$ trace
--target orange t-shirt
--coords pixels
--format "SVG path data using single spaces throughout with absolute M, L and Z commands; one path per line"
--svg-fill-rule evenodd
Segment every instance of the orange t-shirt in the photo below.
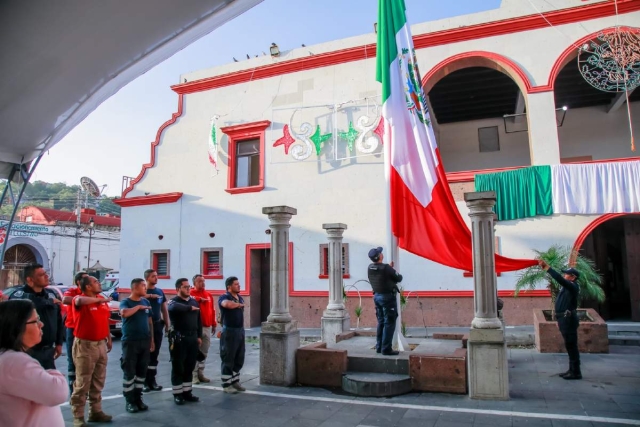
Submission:
M 72 305 L 72 310 L 75 323 L 74 334 L 76 338 L 92 341 L 100 341 L 106 339 L 110 333 L 109 323 L 110 309 L 107 300 L 99 294 L 97 298 L 105 299 L 105 303 L 95 303 L 86 305 L 76 306 L 75 302 L 78 296 L 74 297 Z M 87 296 L 83 294 L 79 296 Z
M 191 297 L 195 299 L 199 303 L 200 309 L 201 318 L 203 327 L 214 327 L 217 325 L 216 322 L 214 303 L 213 298 L 211 294 L 205 290 L 199 291 L 193 288 L 190 293 Z
M 73 302 L 68 306 L 67 313 L 65 323 L 65 327 L 72 329 L 75 328 L 75 324 L 72 307 Z M 81 295 L 81 290 L 77 287 L 73 287 L 64 292 L 65 297 L 69 296 L 73 298 L 76 296 Z

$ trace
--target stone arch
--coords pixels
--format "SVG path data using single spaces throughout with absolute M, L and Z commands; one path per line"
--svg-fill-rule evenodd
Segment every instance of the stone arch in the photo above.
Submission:
M 24 245 L 31 249 L 36 258 L 36 260 L 39 264 L 43 265 L 46 270 L 49 271 L 50 267 L 49 261 L 50 263 L 49 257 L 45 248 L 36 240 L 32 238 L 28 237 L 11 237 L 7 244 L 7 250 L 17 245 Z

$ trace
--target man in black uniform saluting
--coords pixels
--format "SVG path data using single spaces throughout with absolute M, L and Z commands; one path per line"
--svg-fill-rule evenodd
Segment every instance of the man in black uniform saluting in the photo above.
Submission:
M 61 314 L 60 301 L 55 291 L 46 288 L 49 284 L 49 277 L 41 264 L 32 264 L 25 267 L 24 274 L 26 284 L 12 294 L 9 300 L 20 299 L 27 299 L 33 302 L 40 320 L 44 325 L 42 329 L 42 339 L 40 343 L 30 349 L 29 354 L 41 364 L 44 369 L 56 369 L 54 360 L 62 354 L 62 348 L 63 336 L 65 332 Z
M 237 277 L 231 276 L 226 279 L 225 284 L 227 292 L 218 298 L 220 308 L 222 331 L 220 339 L 220 355 L 222 363 L 221 370 L 222 384 L 224 392 L 231 394 L 235 394 L 247 390 L 239 383 L 239 375 L 244 363 L 245 355 L 244 305 L 244 299 L 239 295 L 240 289 L 240 285 Z
M 198 402 L 199 398 L 192 394 L 192 372 L 195 368 L 197 355 L 202 341 L 201 337 L 202 329 L 198 303 L 190 295 L 190 286 L 187 278 L 179 278 L 175 285 L 178 295 L 169 301 L 168 310 L 172 327 L 169 333 L 169 339 L 172 368 L 171 377 L 174 399 L 175 404 L 182 405 L 186 402 Z
M 582 379 L 580 364 L 580 357 L 578 347 L 578 339 L 577 332 L 579 325 L 577 310 L 579 291 L 579 286 L 576 282 L 579 278 L 580 274 L 576 269 L 572 268 L 562 270 L 563 276 L 552 268 L 544 260 L 539 260 L 539 264 L 541 268 L 548 272 L 551 277 L 562 287 L 556 298 L 555 305 L 555 312 L 559 328 L 564 340 L 568 355 L 569 355 L 570 369 L 566 372 L 559 375 L 566 380 L 573 380 Z

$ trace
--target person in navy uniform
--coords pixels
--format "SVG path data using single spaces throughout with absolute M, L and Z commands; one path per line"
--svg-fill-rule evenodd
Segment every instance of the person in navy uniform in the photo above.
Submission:
M 397 284 L 402 281 L 402 276 L 393 267 L 393 263 L 387 264 L 382 262 L 384 258 L 381 247 L 370 249 L 368 256 L 373 263 L 368 266 L 368 278 L 373 290 L 377 322 L 376 347 L 376 352 L 385 355 L 399 355 L 398 351 L 393 350 L 392 345 L 398 314 L 397 310 L 396 294 L 399 290 Z
M 25 284 L 11 295 L 10 300 L 25 299 L 32 301 L 43 324 L 41 342 L 29 350 L 29 354 L 41 364 L 44 369 L 56 369 L 54 361 L 62 354 L 62 345 L 65 332 L 61 314 L 61 303 L 55 291 L 46 288 L 49 284 L 49 276 L 41 264 L 29 264 L 24 270 Z
M 549 266 L 545 261 L 539 260 L 540 267 L 548 273 L 561 287 L 555 302 L 555 311 L 559 329 L 562 335 L 569 358 L 570 366 L 569 370 L 558 375 L 567 380 L 577 380 L 582 379 L 580 364 L 580 356 L 578 348 L 578 337 L 577 333 L 579 325 L 577 311 L 579 292 L 579 285 L 577 284 L 580 274 L 576 269 L 572 268 L 562 270 L 562 275 Z
M 247 390 L 239 383 L 240 371 L 244 364 L 245 354 L 244 306 L 244 299 L 239 295 L 240 289 L 240 285 L 237 277 L 231 276 L 226 279 L 225 284 L 227 292 L 219 297 L 218 302 L 220 307 L 222 331 L 220 338 L 220 355 L 222 363 L 221 372 L 223 390 L 227 393 L 234 394 Z
M 136 277 L 131 283 L 131 293 L 129 297 L 121 301 L 119 306 L 123 323 L 121 367 L 123 371 L 123 394 L 126 401 L 125 408 L 127 412 L 134 413 L 147 410 L 148 406 L 141 399 L 149 361 L 150 352 L 154 350 L 152 310 L 149 301 L 144 298 L 147 292 L 145 280 Z
M 162 390 L 162 386 L 157 384 L 156 378 L 159 354 L 163 339 L 163 333 L 168 332 L 170 324 L 166 297 L 164 293 L 160 288 L 156 287 L 158 280 L 158 274 L 154 269 L 149 269 L 144 272 L 144 276 L 147 286 L 147 293 L 145 297 L 151 305 L 152 310 L 153 328 L 154 350 L 150 352 L 149 364 L 146 375 L 145 386 L 143 390 L 145 393 Z
M 199 304 L 190 295 L 190 286 L 187 278 L 181 278 L 176 281 L 177 296 L 170 300 L 168 307 L 172 328 L 169 333 L 170 352 L 172 365 L 171 378 L 174 400 L 177 405 L 182 405 L 186 402 L 198 402 L 199 398 L 192 394 L 192 373 L 196 365 L 199 348 L 202 343 L 201 317 L 199 311 Z

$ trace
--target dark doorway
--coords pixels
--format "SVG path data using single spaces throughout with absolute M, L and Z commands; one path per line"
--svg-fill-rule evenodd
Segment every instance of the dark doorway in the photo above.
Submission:
M 596 227 L 586 238 L 580 249 L 582 254 L 595 262 L 597 268 L 602 276 L 606 300 L 603 304 L 593 301 L 584 301 L 582 306 L 596 309 L 605 320 L 625 320 L 640 321 L 640 216 L 633 215 L 611 219 Z
M 249 254 L 249 261 L 250 313 L 250 327 L 260 327 L 261 323 L 266 321 L 270 311 L 270 248 L 264 248 L 250 249 Z

